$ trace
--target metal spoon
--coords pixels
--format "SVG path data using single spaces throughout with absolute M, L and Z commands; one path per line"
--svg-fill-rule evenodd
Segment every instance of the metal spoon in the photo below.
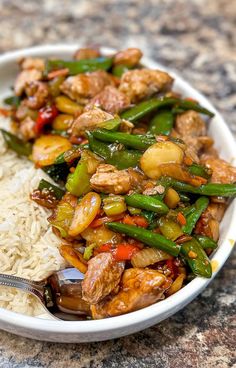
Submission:
M 86 318 L 89 318 L 90 312 L 89 304 L 82 299 L 82 291 L 81 282 L 85 276 L 80 271 L 74 268 L 68 268 L 57 272 L 56 272 L 46 279 L 41 281 L 33 281 L 23 278 L 10 275 L 0 274 L 0 285 L 8 286 L 25 291 L 32 294 L 37 297 L 47 311 L 55 317 L 53 318 L 64 320 L 82 320 Z

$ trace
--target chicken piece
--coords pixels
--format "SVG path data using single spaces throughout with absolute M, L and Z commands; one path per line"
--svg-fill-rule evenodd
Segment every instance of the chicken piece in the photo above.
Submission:
M 36 138 L 36 133 L 34 127 L 35 129 L 35 122 L 31 117 L 27 116 L 22 120 L 20 124 L 19 131 L 25 141 L 28 141 L 32 139 Z
M 209 237 L 216 241 L 218 241 L 219 237 L 219 223 L 223 217 L 226 207 L 226 203 L 211 203 L 203 213 L 197 223 L 195 229 L 195 233 L 198 234 L 204 235 Z
M 211 156 L 203 155 L 201 158 L 201 163 L 202 163 L 213 170 L 212 171 L 211 182 L 216 183 L 224 183 L 224 184 L 236 182 L 236 167 L 231 166 L 230 164 L 222 159 L 218 158 L 215 158 Z
M 15 118 L 19 121 L 23 120 L 27 115 L 29 111 L 29 109 L 26 104 L 27 99 L 23 99 L 25 100 L 22 100 L 15 113 Z
M 77 137 L 85 135 L 85 131 L 88 130 L 90 131 L 95 129 L 99 127 L 99 125 L 105 121 L 109 120 L 113 118 L 113 115 L 112 115 L 97 108 L 95 108 L 86 112 L 85 112 L 76 118 L 73 123 L 71 128 L 72 136 L 77 136 Z
M 39 81 L 35 81 L 26 85 L 25 89 L 26 95 L 27 93 L 28 98 L 26 101 L 26 105 L 30 108 L 35 110 L 39 109 L 46 104 L 48 96 L 49 96 L 49 90 L 47 84 L 43 82 Z
M 84 300 L 91 304 L 95 304 L 102 300 L 114 290 L 118 285 L 120 281 L 125 266 L 125 262 L 116 262 L 113 258 L 112 253 L 101 253 L 92 258 L 88 263 L 88 269 L 86 273 L 85 272 L 85 277 L 82 283 L 82 294 Z
M 72 76 L 69 77 L 61 84 L 60 89 L 64 94 L 68 96 L 73 100 L 77 101 L 77 102 L 86 104 L 90 98 L 92 98 L 102 91 L 105 86 L 113 83 L 108 73 L 102 70 L 99 70 L 94 72 Z
M 113 114 L 117 114 L 128 107 L 129 107 L 130 103 L 130 101 L 128 97 L 113 86 L 107 86 L 98 94 L 86 105 L 85 109 L 88 110 L 92 109 L 94 106 L 99 107 L 104 110 L 108 112 Z
M 79 60 L 89 59 L 96 58 L 100 57 L 100 53 L 98 49 L 86 48 L 81 48 L 77 50 L 74 55 L 74 59 Z
M 171 286 L 172 280 L 156 270 L 145 268 L 131 268 L 124 271 L 120 286 L 120 290 L 117 295 L 108 297 L 103 301 L 95 305 L 91 306 L 92 315 L 94 319 L 99 319 L 124 314 L 146 307 L 164 298 L 164 292 Z
M 202 136 L 206 134 L 206 126 L 204 121 L 196 111 L 190 110 L 180 114 L 178 114 L 176 119 L 175 128 L 178 133 L 182 136 Z
M 113 63 L 115 65 L 126 65 L 124 66 L 132 67 L 138 64 L 140 60 L 143 55 L 141 51 L 137 48 L 128 48 L 128 49 L 120 51 L 114 56 Z
M 174 135 L 179 138 L 183 139 L 187 147 L 185 154 L 190 157 L 194 161 L 198 163 L 199 159 L 198 155 L 201 150 L 211 147 L 214 143 L 212 138 L 206 136 L 206 126 L 204 121 L 198 113 L 192 110 L 188 111 L 178 115 L 177 116 L 175 124 L 175 131 Z
M 121 170 L 117 170 L 113 165 L 105 164 L 99 165 L 95 174 L 91 177 L 90 182 L 91 187 L 96 191 L 105 193 L 122 194 L 128 193 L 131 189 L 141 185 L 143 177 L 144 176 L 133 169 Z
M 143 69 L 137 70 L 138 69 L 129 71 L 123 74 L 119 88 L 119 90 L 125 94 L 130 98 L 131 102 L 135 103 L 142 99 L 150 96 L 159 92 L 166 91 L 170 88 L 173 82 L 173 78 L 167 73 L 162 71 L 156 70 Z
M 26 86 L 30 83 L 35 81 L 39 81 L 42 77 L 42 71 L 35 69 L 28 69 L 20 72 L 16 79 L 14 87 L 14 91 L 17 96 L 21 96 L 24 91 Z
M 19 64 L 20 64 L 21 69 L 26 70 L 31 69 L 35 69 L 40 71 L 44 71 L 45 67 L 45 61 L 43 59 L 39 58 L 36 58 L 28 57 L 20 60 Z

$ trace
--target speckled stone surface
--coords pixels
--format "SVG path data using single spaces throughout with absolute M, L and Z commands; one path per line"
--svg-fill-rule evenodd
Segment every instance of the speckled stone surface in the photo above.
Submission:
M 93 44 L 121 48 L 128 46 L 138 46 L 149 56 L 179 72 L 194 86 L 209 97 L 221 112 L 236 136 L 235 114 L 236 100 L 236 2 L 231 0 L 206 1 L 202 0 L 167 0 L 163 1 L 153 0 L 100 0 L 94 1 L 58 0 L 4 0 L 0 0 L 0 52 L 40 44 L 64 42 L 69 43 L 79 42 L 85 45 Z M 236 260 L 235 251 L 220 273 L 207 289 L 193 302 L 182 311 L 162 323 L 137 334 L 109 342 L 86 344 L 52 344 L 25 339 L 0 331 L 0 368 L 23 367 L 31 367 L 60 368 L 64 367 L 93 368 L 123 367 L 192 368 L 221 368 L 236 367 L 235 343 L 236 339 L 236 302 L 235 269 Z

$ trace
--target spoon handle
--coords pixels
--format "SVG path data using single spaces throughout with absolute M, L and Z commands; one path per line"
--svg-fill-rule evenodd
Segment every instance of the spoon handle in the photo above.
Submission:
M 11 276 L 13 275 L 0 274 L 0 285 L 11 287 L 18 289 L 23 290 L 32 294 L 39 298 L 42 303 L 45 304 L 45 300 L 44 296 L 45 290 L 45 286 L 44 288 L 45 283 L 43 282 L 32 281 L 21 277 Z

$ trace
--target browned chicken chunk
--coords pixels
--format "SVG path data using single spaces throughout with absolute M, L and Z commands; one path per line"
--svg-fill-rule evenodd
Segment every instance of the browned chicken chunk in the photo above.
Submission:
M 84 135 L 86 130 L 93 130 L 99 127 L 100 124 L 105 121 L 113 118 L 113 115 L 112 115 L 97 108 L 95 108 L 86 112 L 85 112 L 76 118 L 72 125 L 72 136 L 80 136 Z
M 81 74 L 74 76 L 70 76 L 64 81 L 60 87 L 61 91 L 72 99 L 78 102 L 83 103 L 87 103 L 89 99 L 97 95 L 107 85 L 112 84 L 112 81 L 108 73 L 102 70 L 99 70 L 94 72 L 85 74 Z
M 49 90 L 47 84 L 43 82 L 39 81 L 35 81 L 26 85 L 25 89 L 26 95 L 27 93 L 28 98 L 26 101 L 26 105 L 30 108 L 35 110 L 39 109 L 46 104 L 49 94 Z
M 125 65 L 129 67 L 132 67 L 138 64 L 143 54 L 142 53 L 138 48 L 128 48 L 128 49 L 120 51 L 114 56 L 113 63 L 115 65 Z
M 99 192 L 107 193 L 120 194 L 128 193 L 131 189 L 138 186 L 144 177 L 139 173 L 132 169 L 122 170 L 118 170 L 112 165 L 104 164 L 99 165 L 95 174 L 91 177 L 90 181 L 91 187 L 95 190 Z
M 84 300 L 91 304 L 96 304 L 113 291 L 118 285 L 120 281 L 125 266 L 124 262 L 116 262 L 113 258 L 112 254 L 108 253 L 101 253 L 92 258 L 88 263 L 88 269 L 85 275 L 85 277 L 82 283 L 82 291 Z
M 19 73 L 16 79 L 14 87 L 14 91 L 17 96 L 22 96 L 20 95 L 24 92 L 25 88 L 29 83 L 40 80 L 42 77 L 42 71 L 35 69 L 26 69 L 28 70 L 24 70 Z
M 211 182 L 218 183 L 232 183 L 236 182 L 236 168 L 232 166 L 227 162 L 222 159 L 219 158 L 215 158 L 211 156 L 203 155 L 201 158 L 201 163 L 212 169 L 212 173 Z
M 95 106 L 99 107 L 104 110 L 110 113 L 115 114 L 116 114 L 129 107 L 130 103 L 130 101 L 128 97 L 113 86 L 106 86 L 103 90 L 92 99 L 87 105 L 85 109 L 89 110 Z
M 21 69 L 25 70 L 30 69 L 35 69 L 40 71 L 44 71 L 45 65 L 45 61 L 43 59 L 39 58 L 36 58 L 28 57 L 20 60 L 19 64 L 20 64 Z
M 28 141 L 32 139 L 36 138 L 36 135 L 34 127 L 35 127 L 35 121 L 28 116 L 24 118 L 20 123 L 19 131 L 21 135 L 25 141 Z
M 192 110 L 187 111 L 181 114 L 177 115 L 175 126 L 176 129 L 178 133 L 182 136 L 202 136 L 206 134 L 206 126 L 204 121 L 198 113 Z
M 192 110 L 188 111 L 178 115 L 177 116 L 175 124 L 176 136 L 180 138 L 185 142 L 187 147 L 186 154 L 191 157 L 194 161 L 199 162 L 198 154 L 201 150 L 209 147 L 213 145 L 213 140 L 206 135 L 206 125 L 204 121 L 198 113 Z
M 100 56 L 100 53 L 98 49 L 86 48 L 81 48 L 77 50 L 74 55 L 74 59 L 79 60 L 89 59 L 96 58 Z
M 131 268 L 124 271 L 120 286 L 120 290 L 117 295 L 108 297 L 103 301 L 96 305 L 92 305 L 91 308 L 93 318 L 98 319 L 124 314 L 146 307 L 164 298 L 164 292 L 171 286 L 171 280 L 158 271 L 151 269 Z
M 134 70 L 128 71 L 124 73 L 121 79 L 121 83 L 118 89 L 125 94 L 130 98 L 131 102 L 137 102 L 142 99 L 150 96 L 156 93 L 163 91 L 167 91 L 171 86 L 173 82 L 173 78 L 167 73 L 159 70 L 139 69 L 141 70 Z

